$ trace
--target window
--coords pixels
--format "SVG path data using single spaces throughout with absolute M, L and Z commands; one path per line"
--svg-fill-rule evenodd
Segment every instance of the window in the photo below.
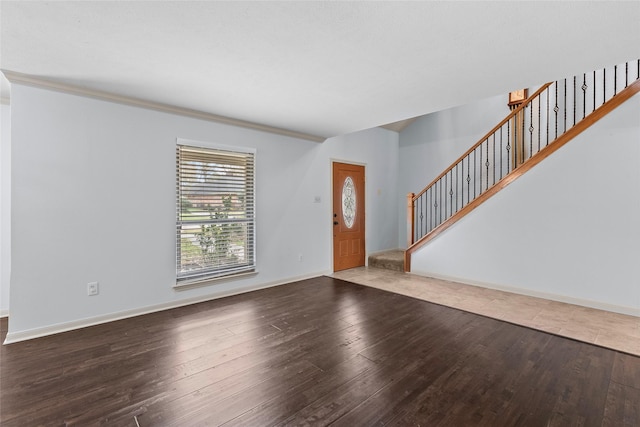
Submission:
M 254 151 L 234 151 L 237 149 L 214 149 L 182 144 L 183 140 L 179 140 L 177 147 L 177 219 L 176 223 L 177 239 L 177 285 L 186 284 L 255 270 Z

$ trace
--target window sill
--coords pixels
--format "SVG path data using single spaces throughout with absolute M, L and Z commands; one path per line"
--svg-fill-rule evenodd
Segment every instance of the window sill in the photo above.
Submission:
M 195 279 L 191 281 L 186 280 L 180 282 L 176 282 L 172 289 L 177 291 L 186 290 L 199 287 L 214 285 L 225 282 L 236 280 L 242 278 L 254 276 L 258 274 L 257 270 L 250 271 L 237 273 L 216 277 L 199 279 Z

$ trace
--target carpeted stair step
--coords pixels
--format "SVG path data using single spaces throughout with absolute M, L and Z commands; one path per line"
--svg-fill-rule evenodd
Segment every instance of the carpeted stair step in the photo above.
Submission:
M 370 255 L 368 258 L 368 266 L 372 267 L 385 269 L 399 271 L 404 271 L 404 251 L 400 250 L 391 250 L 393 251 L 388 251 Z

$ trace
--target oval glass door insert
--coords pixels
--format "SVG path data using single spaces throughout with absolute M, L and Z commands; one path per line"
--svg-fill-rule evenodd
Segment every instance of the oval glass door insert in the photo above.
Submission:
M 349 229 L 353 227 L 355 219 L 356 209 L 356 199 L 355 188 L 354 183 L 351 177 L 347 177 L 345 180 L 342 191 L 342 210 L 343 218 L 345 225 Z

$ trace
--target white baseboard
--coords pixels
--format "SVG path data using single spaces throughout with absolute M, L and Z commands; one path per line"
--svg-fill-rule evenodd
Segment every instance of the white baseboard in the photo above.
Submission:
M 10 344 L 18 342 L 83 328 L 161 311 L 226 297 L 277 286 L 330 274 L 330 270 L 301 276 L 297 276 L 253 286 L 246 287 L 218 293 L 176 301 L 117 312 L 99 316 L 67 322 L 21 331 L 9 332 L 3 344 Z
M 592 300 L 577 298 L 564 295 L 542 292 L 529 289 L 495 284 L 476 281 L 422 271 L 418 271 L 412 270 L 411 274 L 439 279 L 473 286 L 503 291 L 528 296 L 588 307 L 633 316 L 640 317 L 640 308 L 611 304 Z

